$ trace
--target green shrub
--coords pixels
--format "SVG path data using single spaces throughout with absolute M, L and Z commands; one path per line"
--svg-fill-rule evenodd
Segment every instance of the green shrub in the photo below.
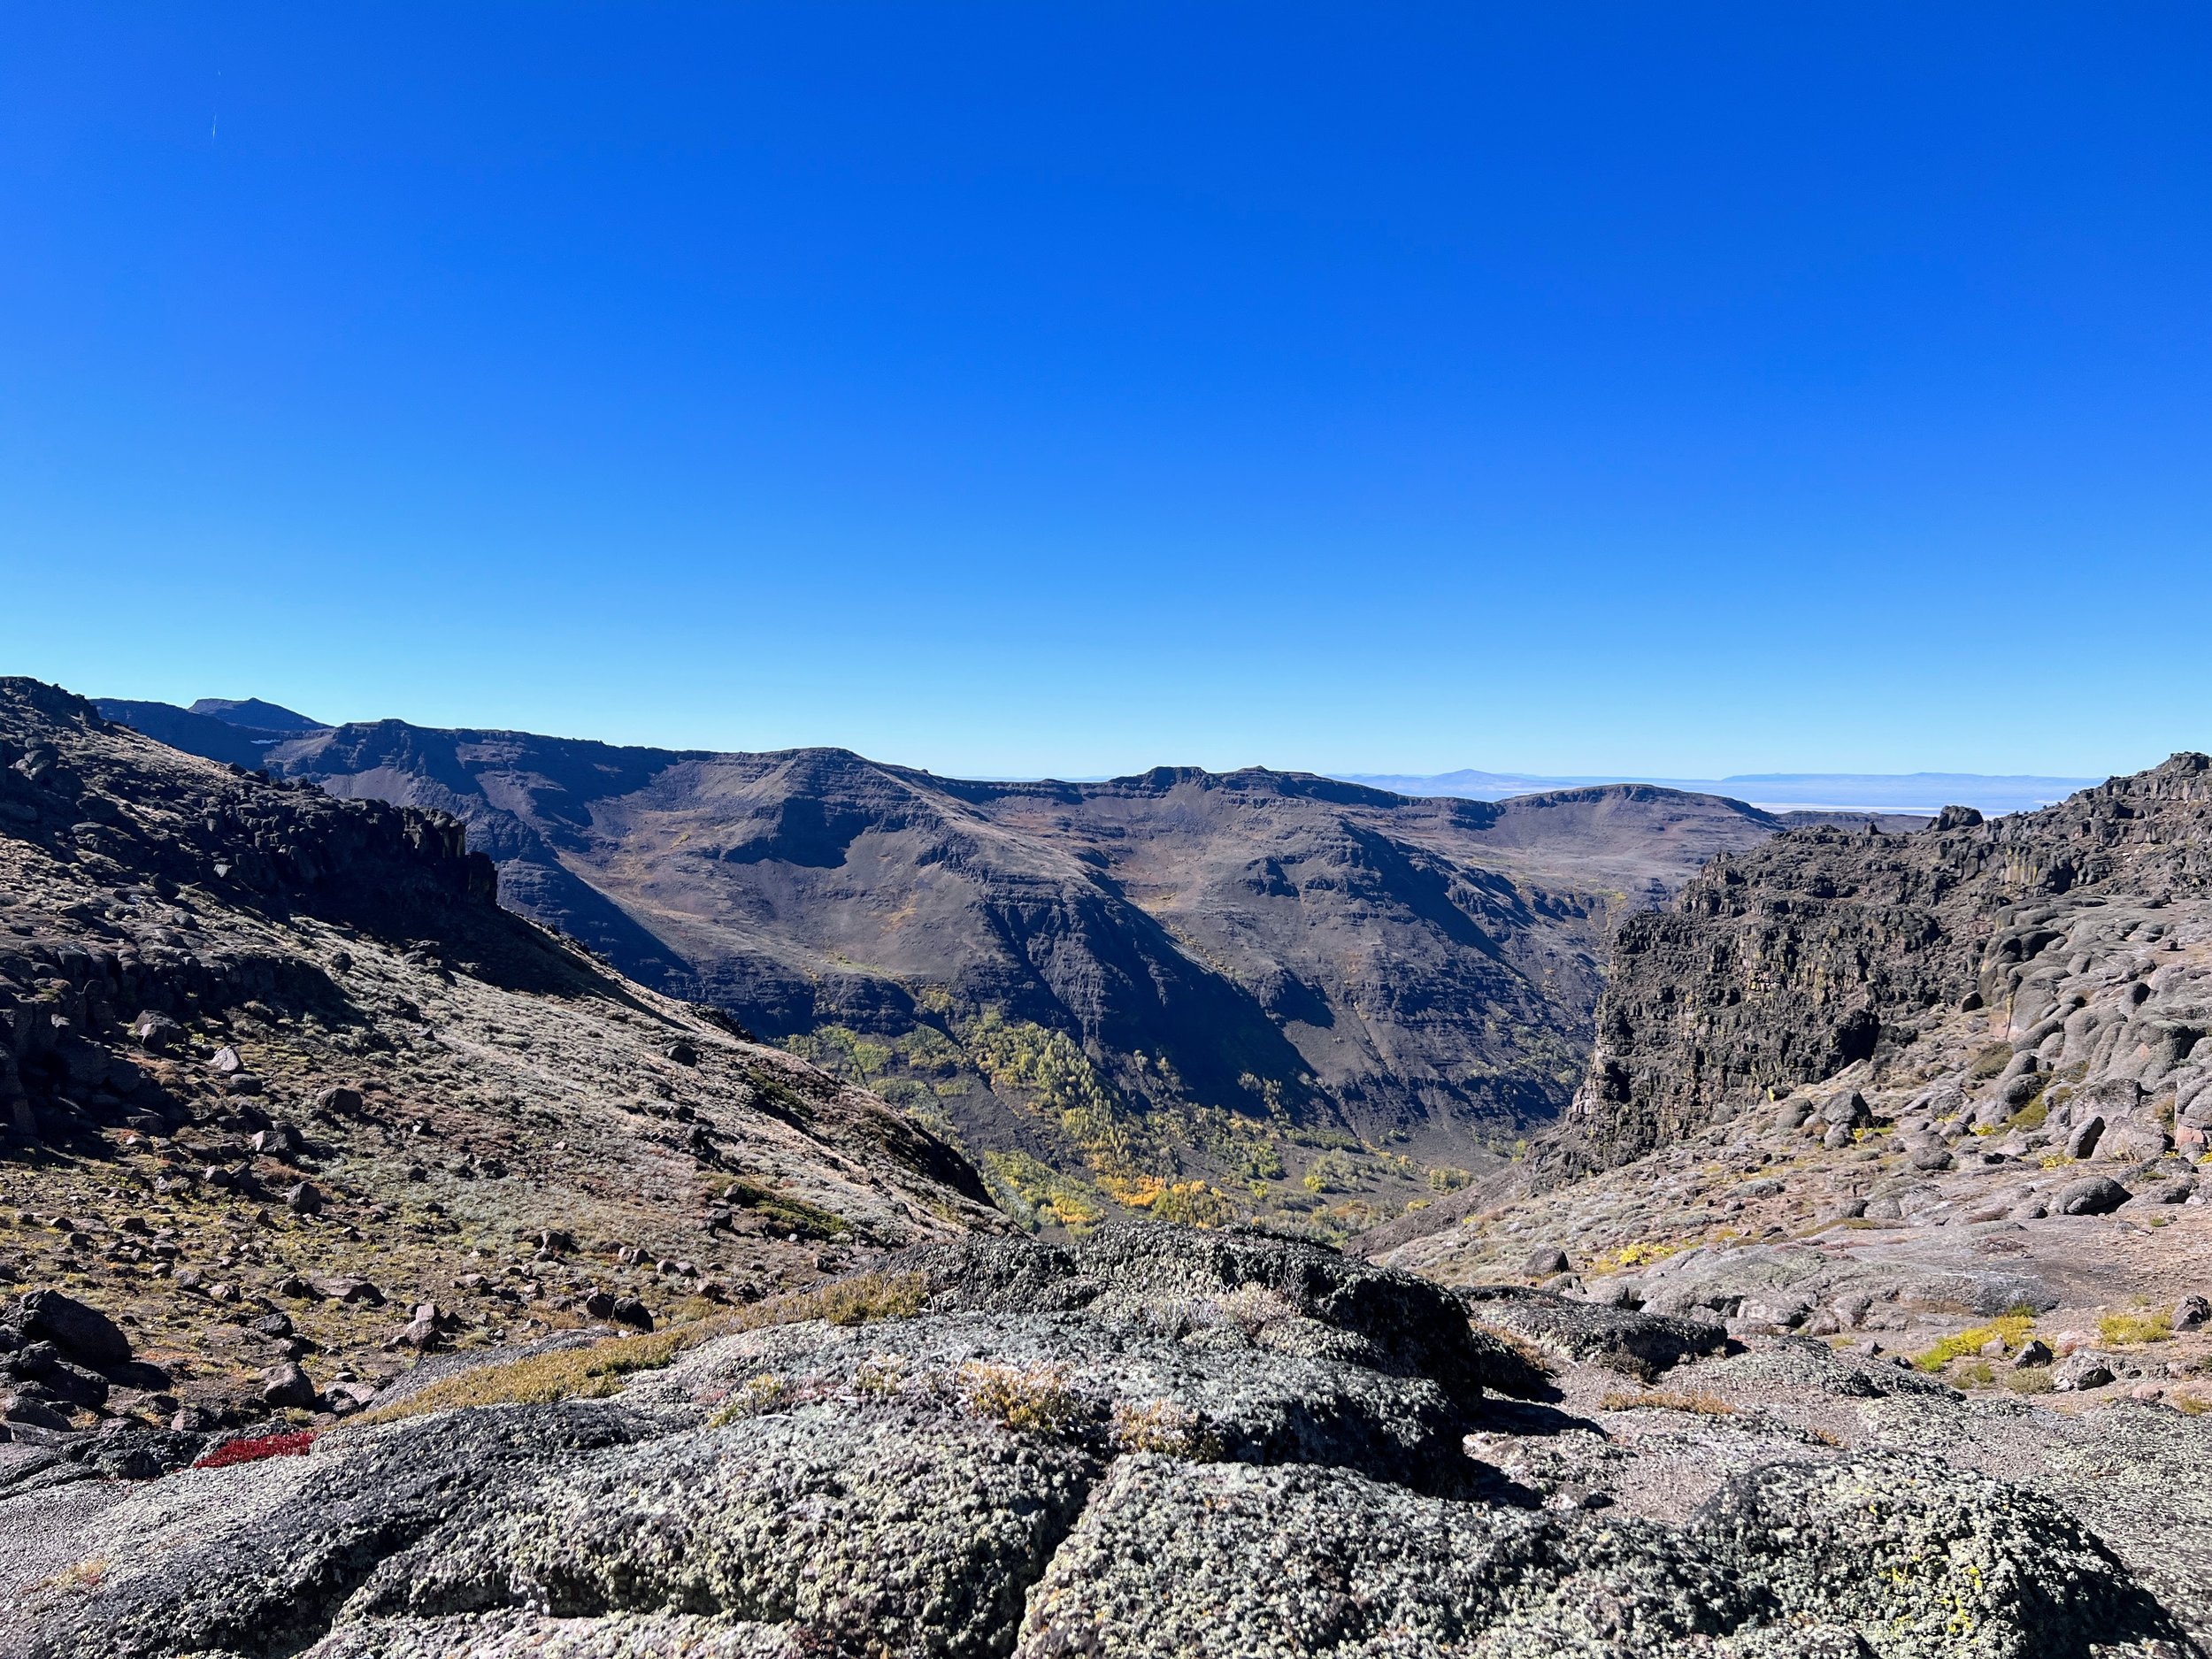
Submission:
M 1031 1156 L 1021 1152 L 986 1152 L 983 1156 L 984 1169 L 994 1187 L 1010 1196 L 1028 1214 L 1017 1213 L 1018 1218 L 1057 1225 L 1079 1230 L 1098 1222 L 1107 1211 L 1096 1194 Z
M 1939 1372 L 1955 1360 L 1979 1356 L 1981 1349 L 1994 1339 L 2001 1338 L 2007 1352 L 2016 1350 L 2032 1333 L 2034 1321 L 2032 1315 L 2014 1310 L 1985 1325 L 1974 1327 L 1943 1339 L 1914 1358 L 1913 1364 L 1925 1373 Z
M 954 1381 L 970 1411 L 991 1418 L 1020 1433 L 1058 1434 L 1071 1427 L 1081 1415 L 1081 1405 L 1059 1367 L 1041 1363 L 1021 1367 L 971 1360 L 958 1368 Z
M 1341 1151 L 1325 1151 L 1310 1164 L 1300 1183 L 1309 1193 L 1318 1194 L 1344 1190 L 1351 1180 L 1351 1168 L 1348 1161 Z
M 1278 1148 L 1263 1142 L 1251 1146 L 1246 1150 L 1240 1172 L 1249 1181 L 1281 1180 L 1286 1175 L 1286 1168 Z
M 2149 1312 L 2124 1312 L 2102 1316 L 2099 1325 L 2101 1340 L 2107 1344 L 2120 1346 L 2149 1344 L 2170 1340 L 2173 1333 L 2170 1315 L 2163 1310 Z
M 1236 1219 L 1235 1210 L 1225 1196 L 1204 1182 L 1194 1181 L 1168 1184 L 1150 1203 L 1149 1211 L 1156 1219 L 1192 1226 L 1209 1227 L 1225 1225 Z

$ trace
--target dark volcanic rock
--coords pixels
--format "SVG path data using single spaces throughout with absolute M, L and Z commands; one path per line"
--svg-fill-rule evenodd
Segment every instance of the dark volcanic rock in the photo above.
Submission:
M 58 1659 L 150 1659 L 214 1650 L 265 1651 L 280 1642 L 302 1647 L 319 1634 L 376 1564 L 448 1522 L 465 1493 L 487 1507 L 509 1498 L 556 1461 L 636 1439 L 639 1427 L 620 1412 L 554 1406 L 536 1410 L 462 1414 L 411 1424 L 403 1432 L 363 1437 L 340 1455 L 278 1457 L 158 1483 L 90 1520 L 88 1543 L 104 1533 L 119 1546 L 113 1567 L 96 1596 L 66 1599 L 35 1620 L 36 1638 Z M 28 1524 L 39 1496 L 0 1498 L 0 1535 Z M 142 1528 L 147 1540 L 169 1534 L 169 1548 L 154 1553 L 135 1546 Z
M 1750 1620 L 1754 1603 L 1717 1562 L 1701 1560 L 1661 1533 L 1427 1499 L 1340 1471 L 1228 1465 L 1192 1470 L 1166 1460 L 1139 1456 L 1118 1466 L 1037 1588 L 1017 1653 L 1037 1655 L 1085 1651 L 1084 1641 L 1111 1632 L 1105 1651 L 1141 1655 L 1243 1655 L 1263 1630 L 1293 1652 L 1409 1655 L 1459 1651 L 1589 1652 L 1602 1635 L 1633 1632 L 1637 1646 L 1612 1647 L 1613 1653 L 1661 1654 L 1697 1635 L 1717 1635 Z
M 1030 1240 L 973 1239 L 916 1251 L 907 1259 L 929 1279 L 933 1309 L 1002 1311 L 1083 1311 L 1093 1318 L 1173 1326 L 1188 1319 L 1233 1319 L 1240 1306 L 1256 1322 L 1284 1313 L 1311 1328 L 1302 1342 L 1308 1351 L 1397 1375 L 1430 1377 L 1457 1400 L 1471 1404 L 1486 1389 L 1529 1396 L 1541 1391 L 1545 1379 L 1513 1349 L 1471 1329 L 1451 1293 L 1424 1279 L 1313 1247 L 1277 1240 L 1136 1224 L 1107 1226 L 1064 1248 Z
M 893 1405 L 847 1413 L 762 1417 L 573 1458 L 495 1508 L 476 1503 L 377 1569 L 351 1603 L 358 1616 L 466 1612 L 515 1601 L 517 1585 L 534 1584 L 556 1612 L 603 1614 L 707 1606 L 741 1618 L 790 1620 L 840 1644 L 887 1643 L 910 1650 L 980 1654 L 1003 1650 L 1020 1617 L 1024 1590 L 1075 1520 L 1096 1470 L 1078 1448 L 1023 1442 L 1005 1430 L 958 1413 Z
M 2160 905 L 2180 895 L 2211 895 L 2212 757 L 2182 753 L 2153 771 L 2113 780 L 2047 809 L 1983 823 L 1951 814 L 1931 832 L 1903 837 L 1826 828 L 1791 832 L 1747 852 L 1717 856 L 1664 910 L 1632 915 L 1619 929 L 1588 1075 L 1567 1115 L 1563 1161 L 1574 1169 L 1621 1164 L 1770 1095 L 1816 1082 L 1904 1047 L 1937 1011 L 2024 1004 L 2048 1019 L 2016 1022 L 2029 1049 L 2063 1031 L 2066 1013 L 2039 986 L 2056 970 L 2038 959 L 2065 942 L 2080 906 L 2132 897 Z M 2185 1055 L 2193 1038 L 2167 1032 L 2167 1053 Z
M 278 1408 L 311 1409 L 316 1404 L 317 1394 L 311 1381 L 297 1364 L 288 1363 L 270 1369 L 264 1375 L 261 1398 L 268 1405 Z
M 26 1341 L 47 1341 L 66 1357 L 95 1368 L 119 1364 L 131 1358 L 131 1345 L 120 1328 L 103 1312 L 62 1293 L 51 1290 L 35 1290 L 20 1297 L 1 1322 Z
M 2058 1190 L 2050 1202 L 2054 1214 L 2074 1216 L 2092 1216 L 2109 1213 L 2128 1202 L 2132 1195 L 2128 1188 L 2106 1176 L 2090 1176 L 2070 1183 Z
M 1688 1359 L 1721 1351 L 1727 1340 L 1725 1328 L 1710 1321 L 1613 1308 L 1514 1286 L 1476 1286 L 1460 1291 L 1472 1318 L 1577 1361 L 1590 1361 L 1647 1380 Z
M 1989 1654 L 2088 1654 L 2090 1642 L 2183 1644 L 2185 1634 L 2101 1548 L 2056 1512 L 1923 1459 L 1878 1453 L 1824 1467 L 1781 1464 L 1732 1486 L 1685 1532 L 1654 1525 L 1479 1509 L 1413 1496 L 1343 1472 L 1222 1466 L 1193 1472 L 1148 1457 L 1125 1461 L 1094 1500 L 1032 1599 L 1019 1654 L 1064 1654 L 1111 1632 L 1107 1651 L 1150 1655 L 1245 1654 L 1254 1631 L 1275 1632 L 1298 1651 L 1391 1655 L 1458 1651 L 1504 1655 L 1598 1654 L 1935 1655 L 1955 1651 L 1960 1631 L 1974 1631 Z
M 1883 1621 L 1886 1652 L 1944 1652 L 1962 1631 L 2019 1632 L 2000 1650 L 2019 1653 L 2087 1653 L 2092 1643 L 2187 1640 L 2162 1608 L 2127 1577 L 2112 1553 L 2054 1506 L 1993 1480 L 1963 1473 L 1932 1459 L 1891 1451 L 1825 1465 L 1779 1464 L 1730 1482 L 1700 1513 L 1693 1529 L 1790 1613 L 1838 1622 Z M 1939 1587 L 1921 1576 L 1936 1555 L 1947 1563 Z

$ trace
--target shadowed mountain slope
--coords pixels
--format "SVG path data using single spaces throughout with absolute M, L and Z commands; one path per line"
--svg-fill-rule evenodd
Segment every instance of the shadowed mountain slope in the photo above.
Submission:
M 724 1009 L 748 1025 L 921 1112 L 985 1157 L 1004 1202 L 1074 1220 L 1110 1201 L 1164 1214 L 1242 1212 L 1346 1225 L 1479 1167 L 1528 1125 L 1550 1120 L 1580 1077 L 1609 932 L 1622 912 L 1661 902 L 1715 851 L 1763 841 L 1778 822 L 1740 803 L 1639 785 L 1582 788 L 1504 803 L 1417 799 L 1304 774 L 1167 768 L 1102 783 L 987 783 L 942 779 L 833 749 L 733 755 L 625 747 L 506 732 L 434 731 L 388 720 L 310 733 L 262 749 L 265 766 L 330 792 L 452 812 L 500 870 L 503 902 L 580 940 L 644 983 Z
M 103 698 L 96 704 L 102 716 L 184 752 L 249 770 L 263 766 L 267 746 L 287 734 L 250 732 L 225 721 L 165 703 Z

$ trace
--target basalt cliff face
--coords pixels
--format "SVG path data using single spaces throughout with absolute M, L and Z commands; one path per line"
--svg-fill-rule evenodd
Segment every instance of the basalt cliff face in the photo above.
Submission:
M 2196 1029 L 2188 1010 L 2154 1006 L 2148 983 L 2129 979 L 2126 1007 L 2112 1006 L 2116 965 L 2200 916 L 2212 891 L 2212 760 L 2185 753 L 2149 772 L 2110 781 L 2047 809 L 1987 822 L 1954 810 L 1929 832 L 1907 837 L 1822 829 L 1793 832 L 1746 853 L 1721 856 L 1689 883 L 1670 908 L 1627 918 L 1616 936 L 1611 979 L 1599 1006 L 1592 1068 L 1566 1117 L 1564 1145 L 1571 1156 L 1595 1165 L 1624 1162 L 1778 1092 L 1822 1081 L 1860 1062 L 1878 1077 L 1941 1064 L 1917 1039 L 1948 1014 L 1977 1013 L 1996 1039 L 2020 1041 L 2032 1033 L 2061 1067 L 2088 1065 L 2078 1081 L 2102 1082 L 2116 1066 L 2153 1088 L 2182 1088 Z
M 1858 1404 L 1819 1431 L 1842 1445 L 1890 1438 L 1943 1463 L 2042 1492 L 2115 1550 L 2201 1643 L 2212 1622 L 2212 1490 L 2200 1462 L 2212 1392 L 2212 761 L 2189 753 L 2036 811 L 1985 824 L 1958 811 L 1910 839 L 1816 828 L 1715 861 L 1667 910 L 1630 918 L 1621 931 L 1590 1074 L 1559 1133 L 1522 1162 L 1361 1236 L 1370 1258 L 1460 1286 L 1479 1315 L 1555 1348 L 1586 1353 L 1617 1339 L 1565 1333 L 1546 1296 L 1635 1317 L 1716 1321 L 1746 1358 L 1696 1358 L 1676 1367 L 1664 1389 L 1601 1399 L 1589 1478 L 1629 1507 L 1638 1464 L 1668 1440 L 1723 1467 L 1755 1462 L 1761 1413 L 1800 1411 L 1808 1396 L 1741 1393 L 1738 1366 L 1755 1363 Z M 2033 1654 L 2046 1639 L 1959 1628 L 1954 1638 L 1981 1652 Z M 1903 1630 L 1865 1632 L 1867 1652 L 1922 1651 Z M 1854 1551 L 1841 1571 L 1881 1571 L 1873 1555 Z M 1812 1379 L 1837 1362 L 1861 1367 L 1860 1378 Z M 2094 1651 L 2054 1635 L 2049 1652 Z

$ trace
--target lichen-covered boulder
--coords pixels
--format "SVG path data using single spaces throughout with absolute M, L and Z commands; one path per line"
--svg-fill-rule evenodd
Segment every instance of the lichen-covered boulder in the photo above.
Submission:
M 2132 1583 L 2116 1556 L 2056 1506 L 2029 1492 L 1931 1457 L 1897 1451 L 1869 1451 L 1836 1462 L 1775 1464 L 1727 1483 L 1701 1510 L 1691 1531 L 1701 1542 L 1764 1588 L 1782 1613 L 1860 1625 L 1874 1634 L 1885 1659 L 2028 1659 L 2089 1653 L 2093 1644 L 2170 1642 L 2176 1654 L 2186 1651 L 2185 1635 L 2146 1590 Z
M 1542 1393 L 1548 1379 L 1512 1346 L 1473 1331 L 1450 1291 L 1410 1273 L 1376 1266 L 1313 1245 L 1263 1235 L 1142 1224 L 1105 1226 L 1066 1246 L 1022 1240 L 972 1238 L 912 1251 L 906 1260 L 929 1278 L 933 1309 L 1021 1312 L 1079 1310 L 1098 1321 L 1187 1330 L 1194 1325 L 1276 1323 L 1276 1345 L 1397 1375 L 1427 1377 L 1463 1405 L 1491 1391 L 1531 1398 Z
M 1492 1326 L 1571 1360 L 1590 1361 L 1647 1380 L 1686 1360 L 1720 1352 L 1727 1343 L 1726 1329 L 1714 1321 L 1617 1308 L 1514 1286 L 1489 1285 L 1467 1287 L 1460 1292 L 1476 1325 Z

